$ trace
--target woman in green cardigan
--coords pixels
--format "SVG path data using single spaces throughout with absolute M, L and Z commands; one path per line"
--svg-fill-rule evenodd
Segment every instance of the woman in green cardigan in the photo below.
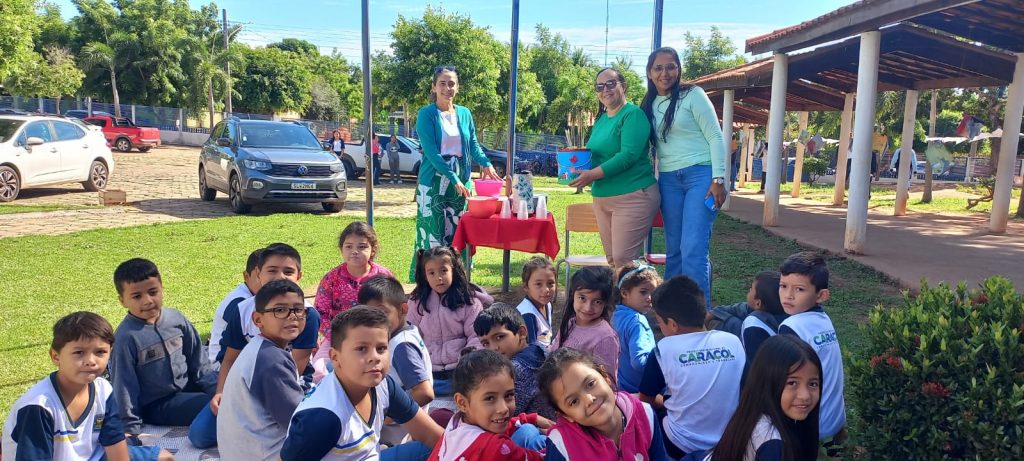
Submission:
M 604 250 L 609 263 L 616 269 L 641 256 L 643 247 L 660 203 L 660 196 L 649 151 L 650 123 L 641 109 L 626 100 L 626 83 L 623 75 L 613 68 L 605 68 L 598 74 L 595 86 L 601 105 L 586 147 L 592 151 L 592 169 L 585 171 L 569 185 L 576 187 L 592 184 L 593 206 Z
M 410 281 L 414 281 L 418 250 L 451 245 L 459 219 L 466 207 L 466 198 L 471 195 L 471 160 L 481 166 L 481 173 L 484 178 L 500 179 L 482 150 L 476 136 L 476 130 L 472 115 L 468 108 L 454 104 L 454 99 L 459 89 L 458 78 L 455 68 L 451 66 L 439 66 L 434 70 L 431 92 L 432 103 L 419 109 L 416 127 L 422 148 L 422 158 L 419 169 L 416 198 L 417 206 L 416 232 L 414 250 L 409 276 Z

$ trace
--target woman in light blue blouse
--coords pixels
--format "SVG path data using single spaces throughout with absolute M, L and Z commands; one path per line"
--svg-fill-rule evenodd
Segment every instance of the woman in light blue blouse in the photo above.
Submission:
M 659 176 L 658 181 L 666 242 L 666 280 L 676 275 L 686 275 L 695 280 L 704 292 L 706 302 L 711 306 L 709 244 L 713 222 L 719 208 L 726 198 L 725 177 L 725 146 L 721 129 L 713 105 L 703 90 L 695 85 L 680 83 L 681 66 L 678 54 L 673 48 L 665 47 L 651 52 L 647 64 L 648 89 L 641 106 L 652 124 L 651 138 L 656 150 Z M 708 202 L 713 201 L 713 210 Z

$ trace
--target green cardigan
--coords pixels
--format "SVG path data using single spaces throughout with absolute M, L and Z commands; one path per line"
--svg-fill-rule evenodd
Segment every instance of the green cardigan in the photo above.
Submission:
M 471 170 L 470 159 L 483 167 L 490 167 L 491 163 L 484 154 L 476 136 L 475 124 L 470 110 L 466 107 L 455 105 L 458 126 L 461 137 L 462 156 L 458 159 L 461 165 L 461 177 L 457 177 L 440 155 L 440 150 L 442 135 L 442 128 L 437 106 L 431 103 L 419 110 L 417 118 L 416 129 L 422 148 L 422 159 L 420 165 L 417 184 L 429 186 L 433 181 L 436 173 L 443 175 L 454 183 L 464 184 L 468 188 Z
M 646 188 L 656 183 L 649 151 L 650 123 L 641 109 L 628 101 L 623 108 L 613 116 L 603 114 L 595 121 L 587 147 L 592 151 L 592 167 L 601 167 L 604 173 L 604 177 L 593 182 L 591 194 L 595 197 L 609 197 L 622 195 Z

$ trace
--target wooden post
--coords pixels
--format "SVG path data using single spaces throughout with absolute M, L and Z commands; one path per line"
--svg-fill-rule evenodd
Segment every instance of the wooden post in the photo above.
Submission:
M 725 90 L 723 98 L 723 109 L 722 128 L 725 151 L 725 177 L 726 199 L 722 205 L 721 209 L 725 211 L 729 210 L 730 202 L 730 198 L 729 190 L 732 167 L 731 163 L 733 126 L 734 110 L 734 100 L 735 90 Z
M 1008 92 L 1003 127 L 1003 134 L 1000 146 L 999 163 L 996 173 L 996 181 L 990 217 L 990 232 L 995 233 L 1006 233 L 1007 223 L 1013 183 L 1013 163 L 1016 158 L 1021 128 L 1021 120 L 1024 115 L 1024 53 L 1018 53 L 1013 79 Z
M 844 109 L 841 116 L 841 125 L 835 177 L 835 187 L 833 200 L 833 204 L 837 206 L 842 206 L 844 202 L 845 196 L 847 161 L 850 144 L 852 122 L 855 97 L 855 93 L 846 93 L 844 101 Z
M 848 253 L 862 254 L 866 240 L 868 205 L 870 189 L 870 166 L 872 154 L 872 143 L 876 101 L 880 47 L 880 31 L 869 31 L 861 34 L 857 84 L 858 104 L 854 125 L 854 160 L 851 166 L 850 189 L 844 244 L 844 248 Z
M 791 197 L 796 198 L 800 196 L 800 191 L 804 158 L 806 151 L 806 145 L 797 141 L 794 175 L 793 183 L 791 191 Z M 798 136 L 807 129 L 809 114 L 806 110 L 798 113 Z
M 763 226 L 774 226 L 778 224 L 780 186 L 780 164 L 783 147 L 784 125 L 784 120 L 786 109 L 786 96 L 788 80 L 788 56 L 783 53 L 775 53 L 771 89 L 770 108 L 768 130 L 768 147 L 765 190 L 763 217 Z
M 916 156 L 913 151 L 913 144 L 914 130 L 916 126 L 916 111 L 919 94 L 917 90 L 907 90 L 905 97 L 905 107 L 900 152 L 900 158 L 897 177 L 897 195 L 894 212 L 894 216 L 902 216 L 906 214 L 907 203 L 909 196 L 909 184 L 912 173 L 913 166 L 916 160 Z

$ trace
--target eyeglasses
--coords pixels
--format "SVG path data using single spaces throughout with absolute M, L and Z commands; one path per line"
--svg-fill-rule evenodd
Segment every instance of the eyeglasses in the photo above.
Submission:
M 298 319 L 306 318 L 307 314 L 307 310 L 305 307 L 301 308 L 295 307 L 290 308 L 284 307 L 274 307 L 260 311 L 266 313 L 268 312 L 273 314 L 277 319 L 285 319 L 291 316 L 295 316 Z
M 604 83 L 599 83 L 595 84 L 595 89 L 598 93 L 602 92 L 606 89 L 613 89 L 617 87 L 619 82 L 616 80 L 610 80 Z
M 670 72 L 674 72 L 680 69 L 676 64 L 668 64 L 666 65 L 656 65 L 652 67 L 652 71 L 656 73 L 660 73 L 664 71 Z

